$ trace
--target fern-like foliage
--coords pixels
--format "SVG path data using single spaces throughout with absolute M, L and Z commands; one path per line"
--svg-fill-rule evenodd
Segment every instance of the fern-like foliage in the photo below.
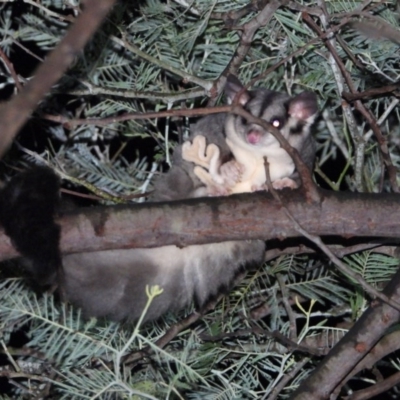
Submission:
M 204 0 L 147 0 L 138 2 L 118 2 L 102 27 L 62 79 L 38 108 L 13 149 L 0 165 L 5 178 L 12 174 L 12 168 L 29 163 L 46 163 L 58 171 L 70 189 L 96 194 L 103 203 L 131 201 L 131 195 L 150 192 L 153 178 L 167 168 L 173 148 L 185 137 L 192 121 L 185 117 L 134 119 L 128 115 L 149 112 L 188 109 L 207 105 L 213 83 L 230 68 L 246 83 L 258 76 L 254 85 L 295 94 L 307 90 L 317 92 L 321 113 L 314 132 L 318 148 L 315 177 L 319 185 L 332 190 L 342 189 L 375 193 L 391 190 L 392 184 L 387 177 L 387 160 L 383 163 L 381 145 L 364 118 L 343 100 L 343 93 L 351 91 L 325 41 L 329 39 L 343 63 L 354 89 L 361 92 L 397 83 L 399 79 L 399 44 L 384 37 L 370 39 L 346 24 L 336 31 L 340 35 L 322 40 L 303 17 L 308 14 L 324 32 L 345 21 L 383 20 L 398 30 L 399 13 L 391 2 L 370 2 L 367 6 L 359 0 L 325 1 L 327 21 L 323 20 L 317 2 L 302 0 L 285 3 L 263 24 L 256 29 L 250 43 L 242 43 L 243 27 L 254 22 L 271 2 Z M 295 252 L 275 258 L 256 271 L 250 271 L 214 309 L 188 328 L 180 325 L 193 308 L 146 325 L 82 319 L 79 311 L 48 294 L 36 295 L 14 272 L 0 265 L 0 386 L 5 383 L 4 398 L 119 399 L 287 399 L 300 382 L 311 373 L 319 359 L 342 338 L 347 329 L 368 307 L 370 297 L 355 281 L 338 273 L 325 255 Z M 57 45 L 84 4 L 79 0 L 42 0 L 22 2 L 2 2 L 0 8 L 0 47 L 13 63 L 22 83 L 29 81 L 36 65 Z M 363 98 L 363 102 L 379 125 L 393 167 L 400 169 L 400 111 L 397 98 L 390 93 Z M 346 265 L 372 285 L 381 288 L 398 267 L 398 260 L 379 250 L 358 252 L 342 259 Z M 15 85 L 8 67 L 0 64 L 0 93 L 4 99 L 12 95 Z M 395 360 L 384 368 L 398 371 L 399 363 Z M 354 388 L 353 381 L 348 384 L 348 396 Z M 212 102 L 223 102 L 221 95 Z

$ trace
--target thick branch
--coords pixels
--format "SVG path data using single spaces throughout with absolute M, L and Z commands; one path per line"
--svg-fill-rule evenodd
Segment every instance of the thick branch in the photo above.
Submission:
M 400 332 L 397 330 L 389 333 L 380 340 L 373 348 L 370 353 L 365 356 L 353 369 L 340 384 L 335 390 L 334 393 L 339 394 L 342 387 L 353 377 L 364 369 L 372 369 L 377 362 L 391 353 L 392 353 L 400 349 Z
M 60 219 L 62 230 L 61 248 L 63 253 L 134 247 L 154 247 L 172 244 L 180 246 L 218 242 L 226 240 L 288 238 L 300 235 L 280 204 L 269 193 L 259 192 L 224 197 L 197 199 L 166 203 L 153 203 L 83 209 L 76 213 L 67 215 Z M 321 191 L 322 203 L 306 203 L 301 190 L 283 190 L 281 199 L 295 219 L 312 234 L 321 236 L 334 235 L 345 237 L 377 237 L 396 238 L 400 237 L 400 226 L 393 216 L 397 214 L 400 206 L 400 196 L 396 194 L 361 194 Z M 12 249 L 9 239 L 4 235 L 0 235 L 0 259 L 13 258 L 17 253 Z
M 375 344 L 391 325 L 398 321 L 400 316 L 400 312 L 379 300 L 375 301 L 362 316 L 344 338 L 338 343 L 318 366 L 311 376 L 306 379 L 299 387 L 291 397 L 291 400 L 311 400 L 328 399 L 330 395 L 337 385 L 349 374 L 356 364 L 362 360 L 370 351 Z M 394 276 L 383 292 L 393 301 L 400 302 L 400 269 Z

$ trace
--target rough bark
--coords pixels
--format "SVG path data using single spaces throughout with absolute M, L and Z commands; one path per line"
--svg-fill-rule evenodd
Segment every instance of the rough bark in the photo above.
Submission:
M 302 382 L 298 389 L 294 392 L 290 398 L 292 400 L 319 400 L 328 399 L 335 388 L 351 371 L 357 363 L 367 356 L 372 348 L 392 324 L 398 321 L 400 315 L 399 311 L 379 300 L 375 300 L 354 326 L 330 352 L 307 379 Z M 400 301 L 400 269 L 385 288 L 383 292 L 393 301 Z
M 109 207 L 97 207 L 79 210 L 74 213 L 62 216 L 59 221 L 62 227 L 61 249 L 63 253 L 90 251 L 105 249 L 140 247 L 155 247 L 163 245 L 175 244 L 179 246 L 243 239 L 282 239 L 300 236 L 279 203 L 268 193 L 260 192 L 251 194 L 243 194 L 226 197 L 196 199 L 167 203 L 151 203 Z M 394 241 L 400 237 L 400 226 L 394 215 L 400 211 L 400 196 L 396 194 L 364 194 L 321 191 L 321 203 L 307 203 L 301 191 L 284 190 L 282 194 L 282 201 L 304 229 L 315 235 L 324 236 L 390 238 Z M 0 260 L 17 256 L 5 234 L 0 234 Z

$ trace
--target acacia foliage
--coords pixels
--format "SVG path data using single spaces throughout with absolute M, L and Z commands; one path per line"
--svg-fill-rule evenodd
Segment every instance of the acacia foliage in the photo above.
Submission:
M 152 0 L 117 4 L 99 32 L 41 104 L 0 166 L 5 175 L 11 174 L 9 166 L 44 161 L 61 174 L 67 186 L 83 187 L 107 203 L 127 200 L 127 196 L 142 194 L 151 189 L 153 177 L 168 167 L 174 146 L 187 136 L 190 119 L 179 116 L 179 111 L 219 103 L 223 79 L 230 71 L 247 83 L 254 78 L 253 87 L 262 86 L 295 94 L 307 89 L 318 93 L 321 115 L 314 129 L 319 151 L 314 174 L 318 184 L 328 189 L 378 193 L 396 191 L 400 132 L 397 85 L 399 66 L 397 27 L 399 17 L 393 3 L 366 4 L 356 1 L 330 2 L 219 1 Z M 264 398 L 289 398 L 295 388 L 368 307 L 369 297 L 356 282 L 336 273 L 328 257 L 298 245 L 310 243 L 301 239 L 292 242 L 268 243 L 268 249 L 286 248 L 258 270 L 248 274 L 216 308 L 185 330 L 194 317 L 178 322 L 190 309 L 144 327 L 81 319 L 78 311 L 54 301 L 53 296 L 36 296 L 19 280 L 5 275 L 1 282 L 0 329 L 4 357 L 0 371 L 10 396 L 73 398 Z M 2 95 L 7 100 L 16 86 L 7 59 L 11 60 L 22 86 L 82 11 L 80 1 L 45 0 L 23 4 L 1 3 Z M 330 238 L 329 243 L 344 254 L 343 246 L 357 245 L 341 261 L 372 285 L 382 287 L 399 265 L 390 246 L 360 251 L 371 242 Z M 386 358 L 372 360 L 379 374 L 362 373 L 342 390 L 344 394 L 363 387 L 367 378 L 372 386 L 382 377 L 395 376 L 399 366 L 395 353 Z M 172 110 L 168 118 L 138 118 L 138 113 Z M 361 96 L 365 109 L 351 99 L 345 92 Z M 15 337 L 22 332 L 27 339 L 15 349 Z M 382 356 L 397 350 L 396 340 Z M 328 30 L 340 34 L 330 37 Z M 145 345 L 150 353 L 140 352 Z

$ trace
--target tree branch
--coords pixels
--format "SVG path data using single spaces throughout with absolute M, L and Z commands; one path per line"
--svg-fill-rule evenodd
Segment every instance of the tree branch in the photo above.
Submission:
M 396 331 L 391 332 L 382 338 L 364 358 L 359 362 L 334 391 L 337 397 L 342 387 L 352 378 L 359 373 L 364 369 L 372 369 L 377 362 L 391 353 L 392 353 L 400 349 L 400 333 L 397 329 Z
M 316 369 L 299 387 L 291 397 L 291 400 L 311 400 L 324 399 L 328 398 L 331 393 L 362 359 L 370 352 L 372 348 L 392 324 L 398 321 L 400 316 L 400 312 L 387 304 L 383 303 L 379 300 L 375 300 L 344 338 L 333 348 L 325 359 L 320 363 Z M 393 301 L 400 302 L 400 269 L 382 292 Z
M 174 244 L 181 246 L 218 242 L 228 240 L 288 238 L 300 236 L 293 223 L 286 214 L 281 204 L 265 191 L 251 194 L 242 194 L 224 197 L 193 199 L 167 203 L 151 203 L 82 209 L 62 217 L 59 221 L 62 227 L 61 249 L 63 253 L 106 250 L 107 249 L 142 247 L 155 247 Z M 400 225 L 394 216 L 399 210 L 400 196 L 396 194 L 370 194 L 338 193 L 320 190 L 321 203 L 307 203 L 301 190 L 283 190 L 280 195 L 286 207 L 301 225 L 307 227 L 308 232 L 318 236 L 365 237 L 381 237 L 397 239 L 400 235 Z M 0 259 L 14 258 L 17 254 L 4 234 L 0 234 Z

